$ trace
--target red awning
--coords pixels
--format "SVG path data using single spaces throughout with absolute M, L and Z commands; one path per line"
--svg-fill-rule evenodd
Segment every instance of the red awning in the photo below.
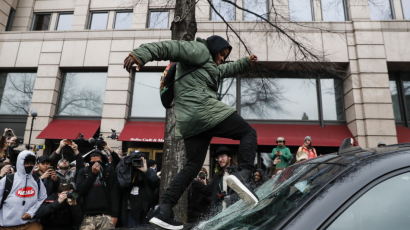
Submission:
M 305 136 L 311 136 L 313 144 L 316 146 L 339 146 L 344 138 L 351 137 L 352 136 L 346 125 L 327 125 L 323 128 L 318 125 L 283 124 L 252 124 L 250 125 L 256 129 L 258 137 L 258 145 L 276 145 L 275 141 L 278 136 L 282 136 L 286 138 L 286 144 L 290 146 L 297 146 L 302 144 Z M 127 122 L 118 140 L 125 141 L 157 142 L 164 142 L 164 122 L 129 121 L 131 122 Z M 222 138 L 213 138 L 211 143 L 216 144 L 238 144 L 238 141 Z
M 165 122 L 158 122 L 128 121 L 125 125 L 121 133 L 120 132 L 119 140 L 124 141 L 128 141 L 149 142 L 164 142 L 164 132 Z
M 101 122 L 100 120 L 62 120 L 58 119 L 52 121 L 37 137 L 37 139 L 74 139 L 78 138 L 81 133 L 85 139 L 91 138 L 96 132 L 100 126 Z
M 397 134 L 398 143 L 409 143 L 410 141 L 410 128 L 408 128 L 404 126 L 396 126 L 396 130 Z

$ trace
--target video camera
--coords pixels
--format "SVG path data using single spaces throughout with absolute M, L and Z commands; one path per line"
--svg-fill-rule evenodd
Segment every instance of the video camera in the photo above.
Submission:
M 100 134 L 97 139 L 91 138 L 89 139 L 89 143 L 93 145 L 94 147 L 95 148 L 99 150 L 103 150 L 104 148 L 107 144 L 102 136 L 102 134 Z
M 140 168 L 144 167 L 144 163 L 142 157 L 143 159 L 144 155 L 142 152 L 134 151 L 136 152 L 131 153 L 131 164 L 133 167 Z

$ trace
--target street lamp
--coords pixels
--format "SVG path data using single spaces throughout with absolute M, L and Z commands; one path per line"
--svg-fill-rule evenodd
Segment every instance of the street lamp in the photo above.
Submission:
M 30 131 L 28 144 L 27 149 L 30 149 L 31 141 L 32 132 L 33 128 L 34 121 L 37 116 L 37 112 L 33 111 L 31 113 L 31 118 L 32 116 Z

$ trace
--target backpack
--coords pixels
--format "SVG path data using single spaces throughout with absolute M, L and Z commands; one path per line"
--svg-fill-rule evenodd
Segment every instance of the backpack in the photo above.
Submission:
M 14 175 L 16 174 L 8 174 L 7 176 L 6 174 L 6 179 L 5 186 L 2 199 L 1 198 L 0 209 L 2 208 L 4 203 L 11 191 L 13 185 L 14 179 Z M 38 187 L 38 197 L 40 194 L 40 189 L 41 187 L 40 182 L 40 178 L 37 176 L 33 174 L 33 177 L 37 183 Z
M 192 69 L 183 74 L 177 79 L 175 81 L 176 69 L 177 63 L 173 62 L 170 62 L 165 69 L 161 77 L 160 86 L 160 96 L 163 107 L 167 108 L 168 109 L 173 107 L 172 103 L 174 99 L 174 83 L 179 80 L 180 80 L 184 77 L 200 68 L 202 65 L 199 67 L 195 67 Z

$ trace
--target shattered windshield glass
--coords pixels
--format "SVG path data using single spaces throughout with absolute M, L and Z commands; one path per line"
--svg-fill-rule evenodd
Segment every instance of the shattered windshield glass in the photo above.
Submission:
M 206 221 L 202 222 L 193 229 L 198 230 L 213 229 L 240 230 L 251 230 L 273 229 L 291 213 L 318 191 L 346 166 L 332 161 L 337 156 L 333 154 L 321 157 L 289 167 L 276 177 L 267 181 L 255 191 L 261 201 L 255 206 L 248 205 L 241 200 L 230 206 L 230 207 Z

